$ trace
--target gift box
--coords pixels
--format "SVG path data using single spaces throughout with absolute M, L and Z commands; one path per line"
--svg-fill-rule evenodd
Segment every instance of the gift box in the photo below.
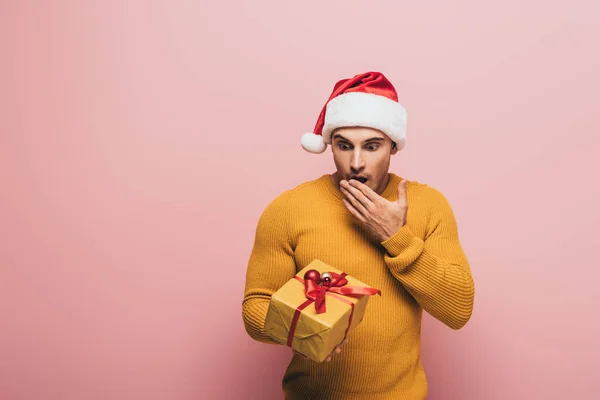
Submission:
M 300 353 L 317 362 L 323 362 L 333 351 L 363 319 L 369 297 L 376 294 L 382 295 L 379 289 L 375 289 L 338 269 L 327 264 L 320 260 L 315 259 L 298 273 L 271 296 L 265 324 L 265 332 L 275 340 L 285 344 Z

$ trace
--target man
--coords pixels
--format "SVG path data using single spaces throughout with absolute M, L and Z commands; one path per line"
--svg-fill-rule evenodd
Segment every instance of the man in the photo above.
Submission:
M 382 295 L 370 299 L 363 321 L 348 334 L 347 343 L 332 353 L 327 362 L 317 363 L 294 352 L 282 383 L 285 399 L 425 399 L 427 394 L 427 383 L 420 356 L 422 309 L 453 329 L 461 329 L 471 317 L 474 299 L 474 285 L 468 261 L 460 245 L 455 217 L 448 202 L 441 192 L 425 184 L 404 179 L 388 171 L 391 157 L 404 147 L 406 131 L 406 111 L 398 102 L 396 90 L 382 73 L 369 72 L 337 82 L 318 119 L 314 132 L 305 134 L 300 141 L 306 151 L 318 154 L 331 145 L 336 172 L 301 184 L 280 194 L 265 209 L 258 222 L 254 244 L 248 265 L 242 312 L 247 333 L 256 341 L 282 345 L 264 333 L 264 324 L 271 295 L 303 268 L 316 258 L 380 290 Z

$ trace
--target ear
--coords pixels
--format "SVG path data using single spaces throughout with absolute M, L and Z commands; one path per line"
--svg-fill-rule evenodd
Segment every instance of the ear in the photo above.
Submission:
M 395 155 L 398 151 L 398 147 L 396 143 L 394 142 L 392 142 L 391 155 Z

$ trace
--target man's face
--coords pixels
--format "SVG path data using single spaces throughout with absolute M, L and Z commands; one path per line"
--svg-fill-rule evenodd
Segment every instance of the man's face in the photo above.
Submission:
M 354 127 L 336 129 L 332 135 L 332 151 L 337 171 L 336 176 L 336 181 L 338 185 L 341 180 L 349 180 L 354 176 L 365 177 L 366 181 L 359 179 L 377 193 L 382 193 L 388 182 L 388 173 L 391 156 L 397 152 L 397 147 L 392 148 L 392 140 L 380 131 L 370 128 Z

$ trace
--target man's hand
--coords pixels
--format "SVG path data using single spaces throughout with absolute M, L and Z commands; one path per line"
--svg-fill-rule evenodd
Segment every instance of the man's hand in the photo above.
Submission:
M 366 185 L 352 178 L 350 181 L 342 180 L 339 187 L 346 197 L 342 200 L 347 209 L 381 242 L 387 240 L 397 232 L 405 225 L 408 206 L 406 194 L 406 180 L 402 180 L 398 186 L 398 200 L 394 202 L 387 200 L 379 195 Z
M 340 343 L 324 361 L 327 362 L 331 361 L 331 359 L 333 355 L 341 352 L 341 347 L 345 344 L 347 343 L 348 339 L 347 337 L 345 340 Z M 308 359 L 308 357 L 294 350 L 294 353 L 304 358 Z

